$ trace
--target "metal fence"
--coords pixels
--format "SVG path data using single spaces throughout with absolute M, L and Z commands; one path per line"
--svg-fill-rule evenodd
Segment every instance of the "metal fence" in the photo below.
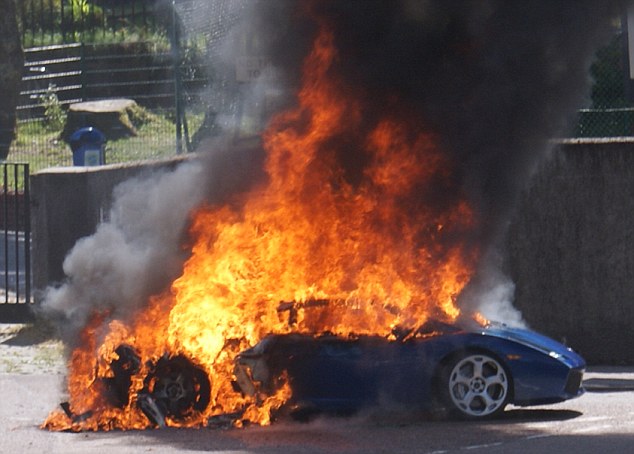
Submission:
M 622 29 L 617 28 L 612 39 L 608 44 L 597 51 L 596 58 L 590 69 L 590 76 L 593 82 L 586 107 L 578 111 L 577 120 L 575 125 L 570 132 L 571 137 L 585 137 L 589 138 L 630 136 L 634 135 L 634 99 L 630 84 L 627 54 L 626 35 Z
M 33 299 L 31 291 L 30 242 L 30 211 L 29 164 L 15 164 L 1 163 L 0 168 L 0 291 L 0 321 L 5 322 L 22 322 L 30 320 L 32 316 L 31 310 Z
M 138 121 L 131 130 L 138 132 L 123 140 L 107 140 L 105 154 L 108 163 L 168 157 L 189 148 L 190 134 L 204 120 L 205 106 L 200 103 L 199 94 L 209 82 L 197 49 L 188 41 L 183 44 L 181 29 L 182 25 L 174 7 L 177 2 L 181 12 L 192 8 L 193 0 L 166 1 L 161 0 L 25 0 L 18 3 L 18 15 L 25 56 L 25 61 L 16 135 L 8 157 L 9 162 L 30 162 L 32 172 L 46 167 L 72 164 L 72 151 L 61 133 L 69 106 L 78 102 L 117 98 L 132 98 L 143 110 L 131 122 Z
M 175 33 L 180 30 L 191 36 L 202 35 L 208 48 L 217 28 L 228 7 L 223 0 L 209 0 L 204 12 L 210 19 L 202 20 L 193 0 L 38 0 L 25 0 L 18 3 L 23 44 L 26 49 L 28 72 L 24 77 L 30 85 L 39 84 L 38 88 L 26 88 L 25 93 L 43 109 L 42 99 L 48 100 L 51 111 L 55 115 L 55 95 L 62 107 L 77 100 L 97 99 L 112 96 L 127 96 L 134 88 L 130 81 L 119 78 L 138 68 L 138 73 L 148 75 L 142 88 L 138 82 L 134 99 L 151 104 L 160 96 L 164 97 L 163 108 L 173 93 L 179 73 L 153 77 L 161 71 L 160 67 L 168 68 L 173 64 L 171 52 Z M 609 137 L 634 135 L 634 96 L 628 96 L 624 39 L 626 32 L 616 25 L 613 40 L 599 51 L 590 74 L 594 82 L 591 96 L 565 135 L 569 137 Z M 152 52 L 141 51 L 122 60 L 118 54 L 98 55 L 77 42 L 90 43 L 93 48 L 116 42 L 143 42 L 144 38 L 156 48 Z M 173 123 L 163 123 L 163 127 L 150 136 L 155 139 L 164 136 L 163 130 L 174 128 L 169 134 L 176 136 L 182 125 L 178 121 L 182 116 L 177 105 L 179 100 L 175 99 L 160 115 Z M 19 126 L 21 131 L 33 136 L 35 132 L 50 129 L 50 116 L 22 115 Z M 30 59 L 40 50 L 53 43 L 68 50 L 67 55 L 47 60 Z M 70 150 L 62 151 L 56 138 L 41 134 L 39 139 L 30 138 L 31 143 L 36 140 L 39 147 L 45 146 L 49 155 L 57 156 Z M 108 67 L 108 60 L 113 63 L 127 60 L 124 67 Z M 113 76 L 110 81 L 98 80 L 99 72 Z M 155 62 L 140 63 L 150 52 Z M 174 138 L 167 147 L 177 147 Z M 123 154 L 113 149 L 112 157 Z M 203 79 L 198 71 L 194 78 Z M 54 74 L 55 67 L 61 68 L 59 73 Z M 95 94 L 96 88 L 101 88 L 101 94 Z M 23 150 L 19 146 L 14 157 Z M 163 148 L 158 144 L 149 147 Z M 76 61 L 76 67 L 68 69 Z M 141 155 L 132 151 L 133 156 Z
M 617 137 L 629 137 L 634 135 L 634 107 L 627 107 L 623 108 L 585 109 L 578 110 L 576 129 L 571 133 L 571 137 L 586 138 Z
M 133 35 L 137 35 L 142 39 L 151 36 L 165 35 L 169 29 L 171 18 L 171 10 L 168 2 L 153 0 L 97 0 L 93 1 L 83 0 L 23 0 L 18 3 L 18 15 L 24 48 L 81 41 L 88 42 L 122 41 Z
M 171 52 L 152 51 L 152 43 L 137 43 L 130 45 L 72 43 L 68 44 L 25 49 L 25 65 L 18 109 L 18 122 L 16 138 L 12 144 L 8 159 L 13 162 L 30 162 L 34 171 L 50 166 L 71 165 L 72 152 L 63 133 L 69 106 L 78 102 L 117 98 L 127 98 L 137 101 L 139 108 L 131 113 L 134 133 L 125 138 L 108 139 L 105 149 L 110 163 L 172 156 L 177 152 L 178 126 L 184 126 L 186 143 L 189 138 L 189 129 L 197 126 L 204 114 L 199 95 L 206 87 L 208 80 L 204 70 L 191 62 L 175 62 Z M 176 111 L 176 98 L 180 98 L 181 112 Z M 176 72 L 186 72 L 186 77 L 176 78 Z

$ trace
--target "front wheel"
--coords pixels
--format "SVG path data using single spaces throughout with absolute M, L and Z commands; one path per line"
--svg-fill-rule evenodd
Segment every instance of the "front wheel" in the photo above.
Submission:
M 449 362 L 444 368 L 441 375 L 441 394 L 444 405 L 448 407 L 450 414 L 460 418 L 475 419 L 495 416 L 501 413 L 510 400 L 510 375 L 499 361 L 488 354 L 480 353 L 467 353 Z
M 150 397 L 152 403 L 142 407 L 150 419 L 161 426 L 166 416 L 182 423 L 190 418 L 195 418 L 203 413 L 209 404 L 211 385 L 209 378 L 203 369 L 195 365 L 185 356 L 177 356 L 172 358 L 161 358 L 146 378 L 145 382 L 144 395 Z

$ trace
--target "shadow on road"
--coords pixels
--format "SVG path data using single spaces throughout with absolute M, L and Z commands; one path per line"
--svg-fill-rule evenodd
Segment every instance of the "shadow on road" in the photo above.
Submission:
M 44 323 L 35 323 L 37 324 L 15 325 L 3 325 L 3 328 L 0 333 L 0 344 L 19 347 L 36 345 L 56 338 L 55 331 L 52 327 Z
M 500 419 L 506 422 L 522 422 L 520 423 L 539 421 L 563 421 L 573 419 L 582 416 L 582 412 L 570 410 L 552 409 L 512 409 L 504 412 Z

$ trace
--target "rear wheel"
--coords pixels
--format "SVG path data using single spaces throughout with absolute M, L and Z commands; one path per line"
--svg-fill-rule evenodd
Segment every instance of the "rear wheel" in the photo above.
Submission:
M 482 353 L 467 353 L 456 358 L 448 363 L 442 371 L 440 386 L 444 405 L 448 408 L 451 415 L 460 418 L 475 419 L 495 416 L 501 413 L 510 400 L 510 375 L 500 361 L 488 354 Z

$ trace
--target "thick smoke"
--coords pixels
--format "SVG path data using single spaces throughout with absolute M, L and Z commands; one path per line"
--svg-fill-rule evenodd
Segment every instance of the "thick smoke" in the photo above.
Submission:
M 519 323 L 520 316 L 512 307 L 513 285 L 503 272 L 504 255 L 501 246 L 514 203 L 539 161 L 548 155 L 548 140 L 564 132 L 571 114 L 578 108 L 589 83 L 587 70 L 596 47 L 608 37 L 612 20 L 620 14 L 620 0 L 453 0 L 326 0 L 310 1 L 282 0 L 243 1 L 215 0 L 196 9 L 192 19 L 182 18 L 185 29 L 193 22 L 198 31 L 208 23 L 217 28 L 209 29 L 211 65 L 218 72 L 208 101 L 228 139 L 234 135 L 237 115 L 262 100 L 262 93 L 273 87 L 267 82 L 248 85 L 231 82 L 236 54 L 245 50 L 234 41 L 242 29 L 257 37 L 257 54 L 266 57 L 285 77 L 275 76 L 274 89 L 280 91 L 283 80 L 289 93 L 298 85 L 300 67 L 316 29 L 314 17 L 325 18 L 334 30 L 339 57 L 333 70 L 343 74 L 352 91 L 360 86 L 369 95 L 366 113 L 368 126 L 387 108 L 396 109 L 395 105 L 425 121 L 422 128 L 435 132 L 456 166 L 455 183 L 435 198 L 439 204 L 466 192 L 479 216 L 481 228 L 472 240 L 483 248 L 483 258 L 477 276 L 461 297 L 462 306 L 480 309 L 487 317 Z M 261 151 L 255 148 L 230 150 L 222 136 L 201 147 L 210 157 L 179 166 L 175 171 L 129 182 L 118 188 L 110 219 L 98 227 L 94 235 L 78 242 L 65 261 L 66 284 L 48 290 L 42 308 L 81 328 L 94 309 L 117 317 L 143 305 L 149 295 L 167 286 L 179 271 L 186 254 L 180 247 L 190 211 L 202 201 L 219 201 L 260 177 Z M 341 156 L 348 168 L 364 164 L 356 161 L 343 140 Z M 218 10 L 224 11 L 231 24 L 223 24 L 220 16 L 200 22 L 200 16 Z
M 121 184 L 114 190 L 112 206 L 106 221 L 100 224 L 93 235 L 80 239 L 64 260 L 63 267 L 67 280 L 60 285 L 47 288 L 39 310 L 42 316 L 57 323 L 63 338 L 71 345 L 76 342 L 78 333 L 95 313 L 110 318 L 127 319 L 146 304 L 151 296 L 166 290 L 181 271 L 184 262 L 188 256 L 186 230 L 192 210 L 201 203 L 224 203 L 230 196 L 245 190 L 262 178 L 263 153 L 260 147 L 251 143 L 235 143 L 237 118 L 241 112 L 240 104 L 249 102 L 250 93 L 245 94 L 236 89 L 237 84 L 230 82 L 230 60 L 236 33 L 248 26 L 251 17 L 245 0 L 215 0 L 212 9 L 218 16 L 200 22 L 201 14 L 182 17 L 179 27 L 185 26 L 185 31 L 200 32 L 203 26 L 209 34 L 210 46 L 209 51 L 213 61 L 218 65 L 219 74 L 208 101 L 219 114 L 227 118 L 201 147 L 202 153 L 171 170 L 147 173 Z M 205 1 L 196 11 L 206 11 L 209 4 Z M 191 30 L 192 20 L 199 29 Z

